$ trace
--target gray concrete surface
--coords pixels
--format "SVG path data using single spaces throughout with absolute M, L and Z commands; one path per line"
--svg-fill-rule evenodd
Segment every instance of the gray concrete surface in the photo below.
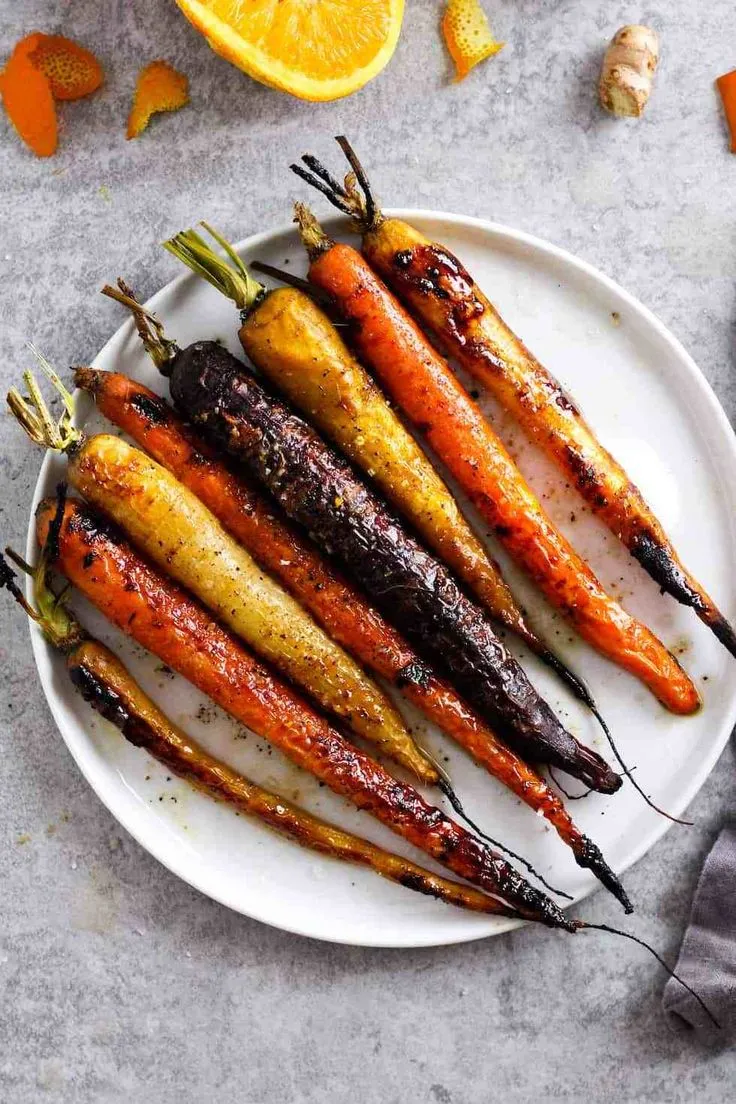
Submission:
M 736 64 L 736 16 L 732 1 L 649 0 L 644 5 L 598 0 L 485 0 L 508 49 L 460 87 L 453 85 L 438 33 L 441 0 L 409 0 L 402 40 L 389 69 L 362 93 L 343 103 L 317 106 L 297 102 L 256 85 L 215 57 L 168 0 L 0 3 L 0 56 L 28 29 L 62 30 L 95 48 L 107 68 L 106 88 L 92 99 L 62 107 L 63 133 L 58 157 L 41 163 L 21 148 L 4 119 L 0 123 L 0 303 L 3 389 L 18 373 L 30 337 L 63 365 L 92 357 L 119 320 L 96 294 L 102 280 L 124 271 L 148 294 L 170 278 L 172 265 L 155 243 L 204 214 L 236 237 L 285 220 L 295 191 L 286 164 L 304 148 L 330 153 L 330 135 L 348 132 L 379 174 L 385 199 L 496 218 L 558 242 L 608 271 L 657 312 L 693 353 L 732 416 L 735 410 L 736 157 L 730 155 L 712 78 Z M 0 1100 L 5 1104 L 37 1102 L 191 1104 L 207 1101 L 475 1104 L 491 1100 L 691 1102 L 718 1104 L 734 1097 L 734 1052 L 708 1052 L 670 1034 L 659 1010 L 663 976 L 643 953 L 598 936 L 571 939 L 533 929 L 481 944 L 413 952 L 382 952 L 323 945 L 272 930 L 228 912 L 176 880 L 122 833 L 74 768 L 40 695 L 23 618 L 0 603 L 2 770 L 0 774 Z M 672 957 L 677 949 L 700 864 L 719 826 L 734 809 L 734 754 L 729 748 L 691 808 L 697 827 L 672 831 L 627 877 L 642 930 Z M 662 32 L 663 60 L 650 110 L 638 126 L 608 120 L 595 107 L 594 86 L 603 45 L 620 22 L 649 20 Z M 191 76 L 192 107 L 158 121 L 141 141 L 125 143 L 122 129 L 138 64 L 163 54 Z M 40 457 L 2 420 L 0 535 L 20 544 Z M 588 910 L 603 919 L 608 904 L 597 898 Z

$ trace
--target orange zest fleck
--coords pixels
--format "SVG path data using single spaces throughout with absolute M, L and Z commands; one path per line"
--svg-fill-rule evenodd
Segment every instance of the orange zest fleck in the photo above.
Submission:
M 19 136 L 40 157 L 49 157 L 55 153 L 58 142 L 58 130 L 55 104 L 49 80 L 33 63 L 30 54 L 43 36 L 35 34 L 26 37 L 17 44 L 4 71 L 0 88 L 6 112 Z
M 103 83 L 104 75 L 101 65 L 95 56 L 89 51 L 68 38 L 58 35 L 39 35 L 40 40 L 30 54 L 31 60 L 49 81 L 54 98 L 58 100 L 75 100 L 91 94 Z
M 731 151 L 736 153 L 736 69 L 718 78 L 716 83 L 722 100 L 731 138 Z
M 442 23 L 442 29 L 446 44 L 456 68 L 456 80 L 462 80 L 480 62 L 495 55 L 504 47 L 505 43 L 496 41 L 492 33 L 486 16 L 478 0 L 448 0 Z
M 164 60 L 160 59 L 152 62 L 142 69 L 138 77 L 132 109 L 129 117 L 126 137 L 130 139 L 138 136 L 146 129 L 153 114 L 160 112 L 177 110 L 189 102 L 188 79 Z

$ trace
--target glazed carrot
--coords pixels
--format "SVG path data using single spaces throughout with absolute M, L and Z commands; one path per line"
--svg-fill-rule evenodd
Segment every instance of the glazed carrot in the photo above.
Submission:
M 95 55 L 69 38 L 58 35 L 38 35 L 38 41 L 29 55 L 32 62 L 49 81 L 52 94 L 55 100 L 75 100 L 88 96 L 99 88 L 104 79 L 104 74 L 101 66 Z
M 46 361 L 40 360 L 66 404 L 59 423 L 55 426 L 31 373 L 24 376 L 34 406 L 30 407 L 15 390 L 7 397 L 12 410 L 33 440 L 68 455 L 69 481 L 91 502 L 120 524 L 131 538 L 152 560 L 175 577 L 269 662 L 312 696 L 324 708 L 342 719 L 359 735 L 377 745 L 382 752 L 428 782 L 437 782 L 437 770 L 414 742 L 395 706 L 349 655 L 336 645 L 274 580 L 264 574 L 247 552 L 228 534 L 195 495 L 176 480 L 170 472 L 119 438 L 102 433 L 88 438 L 69 424 L 72 399 Z
M 581 636 L 607 657 L 643 681 L 667 709 L 679 714 L 690 714 L 700 706 L 696 689 L 677 661 L 651 631 L 631 616 L 607 594 L 590 568 L 548 518 L 541 505 L 494 431 L 441 357 L 356 250 L 326 238 L 311 215 L 300 204 L 300 216 L 311 259 L 310 280 L 333 296 L 353 328 L 353 341 L 364 361 L 374 370 L 391 397 L 426 438 L 513 557 L 524 567 L 551 603 L 569 619 Z
M 471 886 L 449 880 L 317 817 L 275 793 L 266 790 L 209 753 L 168 720 L 132 681 L 130 675 L 110 651 L 95 642 L 86 641 L 76 652 L 69 670 L 71 679 L 94 708 L 120 728 L 127 740 L 145 750 L 177 775 L 218 800 L 223 801 L 305 848 L 333 858 L 371 869 L 377 874 L 402 886 L 470 911 L 505 916 L 520 916 L 516 911 Z
M 576 930 L 549 898 L 526 882 L 503 858 L 428 803 L 412 787 L 393 778 L 385 769 L 342 737 L 300 697 L 274 676 L 185 592 L 154 569 L 136 553 L 119 532 L 79 502 L 67 502 L 59 534 L 55 567 L 116 626 L 192 683 L 236 719 L 283 751 L 293 762 L 307 770 L 359 808 L 370 812 L 388 827 L 463 878 L 503 900 L 526 917 L 569 930 Z M 37 511 L 37 537 L 43 547 L 56 506 L 52 500 L 44 500 Z
M 184 232 L 163 244 L 171 253 L 233 301 L 241 313 L 240 343 L 257 367 L 309 415 L 374 482 L 425 541 L 502 625 L 518 635 L 593 712 L 597 709 L 586 686 L 560 661 L 529 625 L 498 568 L 470 528 L 445 484 L 385 401 L 375 384 L 350 354 L 333 325 L 303 289 L 265 289 L 253 276 L 227 240 L 210 227 L 202 224 L 227 253 L 227 259 L 216 253 L 194 230 Z
M 189 83 L 187 77 L 175 69 L 164 59 L 158 59 L 146 65 L 138 75 L 133 103 L 127 124 L 126 139 L 137 138 L 148 126 L 152 116 L 157 113 L 177 110 L 189 103 Z
M 448 671 L 464 695 L 516 750 L 531 760 L 553 763 L 603 792 L 613 793 L 622 783 L 603 758 L 571 737 L 528 681 L 527 676 L 496 635 L 487 615 L 463 593 L 450 573 L 420 545 L 348 465 L 315 432 L 273 396 L 263 390 L 247 369 L 216 342 L 198 341 L 180 351 L 167 366 L 172 396 L 179 409 L 221 449 L 244 463 L 249 473 L 271 492 L 291 519 L 304 527 L 323 551 L 341 561 L 384 613 L 443 669 Z M 188 251 L 192 244 L 192 233 L 177 237 L 186 239 Z
M 25 603 L 6 564 L 0 559 L 0 585 L 6 586 L 41 625 L 51 643 L 66 652 L 73 681 L 103 715 L 120 727 L 126 737 L 142 745 L 183 776 L 307 846 L 367 866 L 402 885 L 474 911 L 542 922 L 572 933 L 585 929 L 618 935 L 645 947 L 711 1014 L 699 996 L 683 982 L 648 944 L 628 932 L 563 917 L 554 903 L 525 883 L 503 860 L 429 806 L 411 788 L 394 782 L 378 767 L 376 780 L 362 770 L 361 755 L 347 744 L 331 788 L 346 794 L 355 781 L 351 801 L 368 810 L 442 863 L 484 887 L 491 897 L 443 878 L 315 818 L 254 785 L 196 747 L 154 707 L 112 653 L 94 641 L 85 640 L 81 625 L 69 621 L 61 599 L 44 586 L 41 592 L 41 617 Z M 37 535 L 43 550 L 40 567 L 44 580 L 49 563 L 81 580 L 80 590 L 129 635 L 153 645 L 194 674 L 195 685 L 210 682 L 229 700 L 233 679 L 243 678 L 240 694 L 235 690 L 239 720 L 246 716 L 269 727 L 280 715 L 272 706 L 285 705 L 292 746 L 287 752 L 293 760 L 317 765 L 322 775 L 325 738 L 342 739 L 286 687 L 282 687 L 194 603 L 144 563 L 117 533 L 79 503 L 67 503 L 63 486 L 57 489 L 57 500 L 42 501 L 37 511 Z M 498 887 L 521 903 L 517 909 L 496 898 Z M 168 609 L 176 615 L 168 624 L 161 617 Z
M 529 437 L 554 461 L 597 515 L 661 588 L 697 614 L 732 654 L 736 656 L 736 633 L 701 585 L 683 565 L 665 531 L 621 465 L 600 442 L 572 398 L 507 325 L 464 267 L 450 252 L 401 219 L 385 218 L 371 198 L 370 204 L 353 189 L 351 202 L 357 204 L 363 235 L 363 253 L 370 264 L 447 351 L 512 413 Z M 354 168 L 360 165 L 345 138 L 339 140 Z M 370 188 L 361 167 L 367 197 Z
M 312 614 L 328 633 L 367 667 L 402 690 L 404 695 L 528 806 L 545 816 L 572 850 L 580 867 L 589 868 L 628 907 L 623 889 L 596 846 L 575 825 L 559 799 L 536 772 L 502 743 L 446 682 L 442 681 L 368 601 L 281 516 L 277 505 L 266 500 L 213 456 L 210 447 L 181 422 L 166 402 L 143 385 L 121 374 L 80 367 L 75 373 L 75 385 L 92 394 L 100 411 L 200 497 L 220 521 Z M 160 356 L 166 349 L 159 334 L 157 342 L 149 320 L 145 329 L 149 345 L 153 340 Z
M 0 586 L 5 586 L 34 621 L 38 623 L 50 643 L 66 657 L 67 672 L 75 688 L 95 710 L 114 725 L 129 742 L 147 752 L 174 773 L 216 799 L 228 804 L 309 850 L 371 869 L 386 879 L 467 910 L 490 914 L 517 915 L 513 910 L 472 887 L 448 880 L 316 817 L 275 793 L 269 792 L 206 751 L 163 714 L 110 649 L 88 635 L 73 614 L 61 604 L 48 585 L 44 556 L 34 571 L 35 609 L 26 603 L 5 560 L 0 555 Z

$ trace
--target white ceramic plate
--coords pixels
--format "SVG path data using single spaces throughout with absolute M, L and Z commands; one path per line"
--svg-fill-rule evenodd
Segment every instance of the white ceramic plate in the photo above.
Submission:
M 612 281 L 562 250 L 505 227 L 461 217 L 414 211 L 401 213 L 463 258 L 513 327 L 574 394 L 605 444 L 623 461 L 661 519 L 685 560 L 731 618 L 736 617 L 736 450 L 734 436 L 720 406 L 693 361 L 655 317 Z M 69 687 L 62 662 L 33 629 L 33 647 L 44 690 L 63 737 L 91 786 L 121 824 L 169 869 L 211 897 L 251 917 L 297 933 L 350 944 L 403 947 L 452 943 L 499 933 L 513 924 L 463 913 L 383 881 L 373 874 L 307 853 L 177 781 L 94 714 Z M 715 764 L 736 719 L 736 690 L 731 659 L 694 616 L 661 593 L 503 417 L 488 404 L 488 411 L 553 515 L 610 589 L 677 651 L 702 690 L 705 704 L 698 716 L 683 720 L 668 715 L 638 682 L 601 659 L 579 641 L 512 569 L 507 573 L 540 628 L 590 684 L 628 762 L 657 803 L 677 815 L 685 809 Z M 315 784 L 251 734 L 244 733 L 180 679 L 172 676 L 80 602 L 85 624 L 115 648 L 173 719 L 230 763 L 330 819 L 397 850 L 405 850 L 396 836 Z M 579 868 L 554 832 L 440 734 L 407 712 L 420 739 L 442 756 L 469 811 L 489 832 L 529 858 L 551 881 L 581 900 L 599 884 Z M 602 848 L 613 868 L 622 873 L 671 827 L 626 786 L 613 799 L 593 795 L 571 807 L 577 822 Z M 234 307 L 203 282 L 185 273 L 150 300 L 172 336 L 184 345 L 197 338 L 220 338 L 239 354 Z M 166 389 L 140 348 L 127 320 L 96 358 L 98 367 L 127 372 L 165 394 Z M 535 660 L 523 656 L 531 676 L 574 733 L 607 752 L 594 721 Z M 250 237 L 242 246 L 242 256 L 304 271 L 303 255 L 292 228 Z M 42 466 L 34 501 L 51 492 L 65 465 L 50 456 Z M 91 429 L 103 426 L 84 398 L 78 418 Z M 621 915 L 611 898 L 611 917 Z

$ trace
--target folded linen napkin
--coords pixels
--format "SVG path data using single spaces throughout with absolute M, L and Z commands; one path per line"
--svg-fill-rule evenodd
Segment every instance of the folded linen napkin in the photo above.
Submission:
M 695 998 L 672 978 L 664 989 L 663 1007 L 670 1026 L 677 1032 L 693 1031 L 700 1041 L 707 1043 L 726 1043 L 736 1041 L 736 823 L 723 828 L 707 858 L 700 877 L 692 907 L 690 921 L 683 940 L 676 970 L 701 997 L 721 1026 L 719 1030 Z

